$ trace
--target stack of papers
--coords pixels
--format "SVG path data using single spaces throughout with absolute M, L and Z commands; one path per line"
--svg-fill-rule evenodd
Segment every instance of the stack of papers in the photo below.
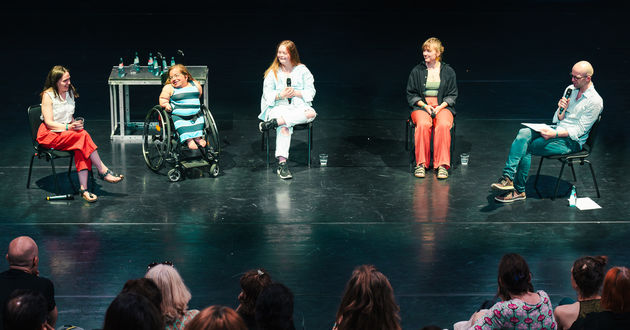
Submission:
M 579 210 L 585 210 L 598 209 L 602 207 L 600 206 L 590 198 L 589 197 L 585 197 L 583 198 L 577 198 L 575 207 L 576 206 Z

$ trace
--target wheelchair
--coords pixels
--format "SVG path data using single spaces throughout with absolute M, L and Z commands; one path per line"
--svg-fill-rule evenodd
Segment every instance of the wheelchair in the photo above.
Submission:
M 186 144 L 182 144 L 179 140 L 179 135 L 176 131 L 170 114 L 158 104 L 148 111 L 143 126 L 143 139 L 142 150 L 146 165 L 154 172 L 160 173 L 162 169 L 167 168 L 167 177 L 172 182 L 183 180 L 185 175 L 188 176 L 194 168 L 208 168 L 211 177 L 218 177 L 219 171 L 220 139 L 216 123 L 209 109 L 203 104 L 199 114 L 204 116 L 204 138 L 207 143 L 205 148 L 199 147 L 198 151 L 189 149 Z

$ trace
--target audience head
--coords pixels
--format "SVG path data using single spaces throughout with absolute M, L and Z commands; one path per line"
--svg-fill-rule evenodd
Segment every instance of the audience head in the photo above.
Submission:
M 131 292 L 145 297 L 154 304 L 158 310 L 161 310 L 162 299 L 162 295 L 160 290 L 153 280 L 146 278 L 140 278 L 138 279 L 132 279 L 127 281 L 123 287 L 122 292 Z
M 130 292 L 122 292 L 111 303 L 106 312 L 103 328 L 102 330 L 164 330 L 164 324 L 160 312 L 147 298 L 138 294 Z
M 256 301 L 263 289 L 272 283 L 271 278 L 267 271 L 261 268 L 262 269 L 248 270 L 240 279 L 240 286 L 242 290 L 238 297 L 240 304 L 237 310 L 242 313 L 252 315 L 254 314 Z
M 199 313 L 192 321 L 186 325 L 186 330 L 247 330 L 247 326 L 241 317 L 231 308 L 223 306 L 214 305 L 206 308 Z
M 52 68 L 49 72 L 46 78 L 43 90 L 41 94 L 42 94 L 49 89 L 52 89 L 55 95 L 58 96 L 60 92 L 60 84 L 65 75 L 69 80 L 69 70 L 63 66 L 57 65 Z M 70 83 L 68 87 L 68 91 L 74 98 L 78 98 L 78 94 L 74 86 Z
M 436 51 L 438 55 L 437 57 L 437 61 L 441 61 L 444 52 L 444 48 L 441 42 L 438 38 L 432 37 L 428 39 L 422 44 L 422 49 L 423 53 L 425 50 L 432 51 L 430 50 Z
M 594 296 L 598 294 L 602 286 L 606 266 L 609 259 L 605 256 L 586 256 L 580 258 L 575 261 L 571 270 L 572 280 L 574 286 L 581 296 L 585 298 Z
M 502 256 L 498 269 L 498 279 L 499 295 L 505 300 L 509 300 L 512 296 L 534 291 L 531 281 L 531 273 L 526 261 L 523 257 L 515 253 L 510 253 Z
M 161 311 L 167 324 L 170 324 L 185 314 L 188 308 L 188 303 L 191 298 L 191 294 L 178 272 L 170 262 L 167 262 L 151 266 L 144 277 L 152 279 L 161 291 L 162 297 Z
M 32 330 L 53 329 L 47 322 L 47 318 L 48 312 L 47 307 L 47 303 L 44 297 L 41 293 L 27 290 L 15 290 L 9 297 L 4 307 L 3 316 L 4 330 Z
M 604 281 L 601 299 L 601 306 L 605 309 L 617 313 L 626 313 L 630 312 L 630 272 L 628 268 L 624 267 L 612 267 L 606 274 Z
M 351 277 L 346 286 L 344 294 L 336 316 L 338 330 L 357 329 L 401 329 L 400 324 L 399 307 L 396 303 L 392 286 L 386 276 L 380 272 L 372 265 L 361 265 L 354 269 Z
M 27 236 L 21 236 L 14 239 L 10 242 L 6 256 L 6 258 L 10 268 L 20 269 L 32 273 L 36 273 L 39 260 L 38 255 L 38 247 L 34 240 Z
M 274 283 L 267 286 L 261 293 L 256 301 L 255 312 L 255 317 L 259 330 L 291 330 L 295 329 L 293 321 L 293 294 L 287 287 L 280 283 Z

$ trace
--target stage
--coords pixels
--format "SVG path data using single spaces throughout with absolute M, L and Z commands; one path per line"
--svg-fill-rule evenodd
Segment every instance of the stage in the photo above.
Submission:
M 452 25 L 438 26 L 440 19 L 428 16 L 425 29 L 416 23 L 421 9 L 385 7 L 293 9 L 292 18 L 306 25 L 282 31 L 281 14 L 271 10 L 221 8 L 193 13 L 132 10 L 128 13 L 74 9 L 73 28 L 66 47 L 56 49 L 49 43 L 40 43 L 46 12 L 21 8 L 13 13 L 36 24 L 5 38 L 14 47 L 1 58 L 16 65 L 5 69 L 5 109 L 0 116 L 3 120 L 0 203 L 1 246 L 4 250 L 14 236 L 29 235 L 40 245 L 40 274 L 53 280 L 59 312 L 57 326 L 72 324 L 88 329 L 100 328 L 106 309 L 126 280 L 143 276 L 148 262 L 172 260 L 192 293 L 191 308 L 201 309 L 214 304 L 236 307 L 241 273 L 261 266 L 295 294 L 295 324 L 298 329 L 331 329 L 347 278 L 357 264 L 372 264 L 389 277 L 400 305 L 403 329 L 417 329 L 432 323 L 450 329 L 454 322 L 468 318 L 482 301 L 495 295 L 497 262 L 507 251 L 522 254 L 532 268 L 534 288 L 548 291 L 555 305 L 563 296 L 575 297 L 568 275 L 574 259 L 584 255 L 609 255 L 611 265 L 630 266 L 627 239 L 630 235 L 630 199 L 624 191 L 630 180 L 624 171 L 629 160 L 628 105 L 628 36 L 614 34 L 627 28 L 623 12 L 581 1 L 573 9 L 559 12 L 560 5 L 541 5 L 518 9 L 445 9 Z M 185 51 L 186 64 L 209 66 L 209 105 L 221 134 L 220 176 L 213 178 L 201 172 L 175 184 L 145 167 L 140 143 L 111 142 L 107 77 L 120 56 L 130 59 L 137 50 L 144 62 L 149 51 L 173 55 L 178 48 Z M 568 73 L 575 62 L 588 59 L 596 69 L 593 81 L 605 104 L 592 161 L 602 197 L 597 198 L 588 166 L 576 166 L 577 181 L 573 183 L 569 168 L 565 169 L 558 199 L 550 200 L 560 163 L 544 161 L 538 196 L 533 186 L 539 157 L 533 157 L 526 191 L 528 200 L 505 204 L 496 203 L 489 185 L 499 178 L 511 143 L 523 122 L 549 122 L 564 88 L 571 83 Z M 115 185 L 96 180 L 97 204 L 87 204 L 76 195 L 75 200 L 47 202 L 54 189 L 49 163 L 35 160 L 31 190 L 25 187 L 32 149 L 26 115 L 27 106 L 38 103 L 46 72 L 57 63 L 68 67 L 78 91 L 77 114 L 83 116 L 107 166 L 126 175 L 124 181 Z M 409 71 L 419 62 L 421 42 L 434 35 L 445 43 L 445 61 L 456 70 L 459 90 L 454 166 L 447 180 L 437 180 L 432 170 L 424 180 L 413 177 L 404 143 L 406 117 L 405 88 Z M 301 58 L 315 76 L 315 119 L 311 169 L 306 165 L 306 132 L 294 133 L 289 163 L 294 179 L 283 181 L 276 176 L 274 165 L 267 167 L 257 126 L 263 73 L 274 57 L 276 43 L 289 38 L 297 43 Z M 128 37 L 151 21 L 176 22 L 181 17 L 196 33 L 181 36 L 169 31 Z M 133 117 L 140 120 L 157 101 L 159 86 L 134 88 Z M 576 185 L 578 197 L 591 197 L 602 209 L 583 211 L 568 206 L 566 198 L 571 183 Z M 64 190 L 71 191 L 64 173 L 67 161 L 57 161 L 58 176 Z M 585 29 L 578 40 L 565 37 L 568 29 L 578 29 L 576 21 Z M 470 153 L 470 165 L 459 165 L 459 154 Z M 319 153 L 329 154 L 328 167 L 319 166 Z M 579 19 L 587 15 L 600 23 L 590 26 Z

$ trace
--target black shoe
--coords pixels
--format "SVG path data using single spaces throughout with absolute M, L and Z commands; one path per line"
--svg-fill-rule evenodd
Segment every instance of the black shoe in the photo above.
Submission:
M 277 169 L 277 174 L 279 175 L 281 179 L 291 179 L 292 177 L 291 173 L 288 168 L 288 166 L 286 162 L 280 162 Z
M 259 130 L 261 133 L 268 130 L 277 128 L 278 126 L 277 119 L 274 118 L 267 121 L 261 122 L 259 124 Z

